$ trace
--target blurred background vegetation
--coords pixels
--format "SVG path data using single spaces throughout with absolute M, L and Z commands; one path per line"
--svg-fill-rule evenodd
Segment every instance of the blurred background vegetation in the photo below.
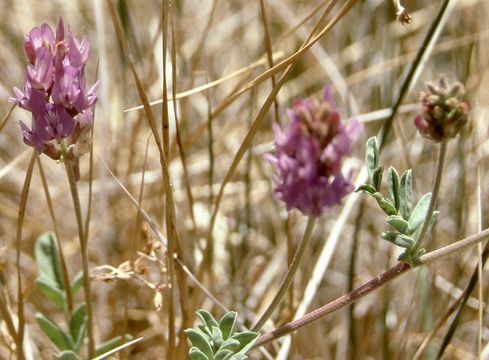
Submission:
M 106 1 L 60 1 L 0 0 L 0 107 L 2 117 L 9 112 L 13 86 L 22 86 L 26 62 L 23 50 L 23 35 L 44 21 L 54 27 L 60 15 L 77 36 L 86 35 L 92 46 L 86 75 L 89 82 L 100 79 L 94 132 L 93 191 L 89 245 L 97 342 L 125 332 L 144 339 L 119 355 L 137 359 L 163 359 L 166 350 L 168 307 L 164 250 L 134 206 L 102 164 L 102 160 L 134 196 L 139 199 L 144 173 L 144 186 L 140 204 L 163 230 L 165 222 L 165 197 L 158 152 L 143 110 L 124 111 L 140 104 L 130 66 L 117 38 Z M 259 1 L 209 0 L 171 1 L 173 24 L 161 22 L 162 1 L 114 0 L 139 74 L 151 101 L 161 99 L 163 75 L 166 71 L 169 93 L 181 94 L 175 105 L 186 161 L 186 176 L 177 145 L 173 101 L 168 101 L 171 143 L 169 165 L 173 184 L 178 228 L 188 266 L 193 272 L 201 256 L 217 191 L 244 136 L 272 87 L 271 79 L 259 84 L 229 103 L 225 99 L 268 68 L 266 41 L 268 31 L 275 63 L 298 50 L 322 12 L 321 1 L 264 0 L 267 19 L 265 28 Z M 391 1 L 366 0 L 360 2 L 298 61 L 253 141 L 253 145 L 240 164 L 226 188 L 213 233 L 212 274 L 203 281 L 211 293 L 250 326 L 272 298 L 287 267 L 288 255 L 306 226 L 304 216 L 293 211 L 288 222 L 285 206 L 272 198 L 272 168 L 261 156 L 272 148 L 272 122 L 287 123 L 286 111 L 294 97 L 319 96 L 324 85 L 330 85 L 343 118 L 356 117 L 365 122 L 365 134 L 357 143 L 351 161 L 345 164 L 355 176 L 362 167 L 365 140 L 376 133 L 387 116 L 378 111 L 392 106 L 400 90 L 400 86 L 440 6 L 441 1 L 409 0 L 403 4 L 414 18 L 410 25 L 398 24 Z M 424 90 L 424 82 L 444 74 L 465 84 L 472 107 L 470 123 L 449 146 L 439 205 L 441 212 L 429 250 L 468 236 L 487 226 L 488 150 L 489 60 L 489 2 L 482 0 L 458 0 L 413 89 L 408 94 L 381 157 L 381 163 L 393 165 L 400 171 L 413 167 L 417 195 L 431 190 L 436 148 L 417 134 L 413 125 L 420 90 Z M 298 331 L 293 338 L 291 359 L 409 359 L 466 287 L 479 258 L 476 248 L 430 265 L 393 282 L 349 308 L 337 312 Z M 319 220 L 293 288 L 280 310 L 263 330 L 274 328 L 291 319 L 302 298 L 319 255 L 329 240 L 332 258 L 319 278 L 320 286 L 309 309 L 318 307 L 394 265 L 399 251 L 379 238 L 386 225 L 374 201 L 355 194 L 351 207 L 333 209 Z M 15 237 L 20 194 L 31 149 L 24 146 L 17 120 L 31 121 L 27 112 L 15 108 L 0 134 L 0 261 L 2 294 L 16 314 Z M 21 266 L 23 273 L 27 324 L 35 358 L 50 359 L 54 349 L 33 318 L 38 310 L 60 317 L 34 285 L 37 271 L 33 254 L 35 238 L 53 228 L 37 166 L 31 184 L 23 230 Z M 61 165 L 41 155 L 69 270 L 72 277 L 81 267 L 75 219 L 67 180 Z M 467 359 L 489 356 L 488 314 L 484 311 L 482 333 L 483 354 L 478 354 L 479 300 L 476 289 L 470 297 L 454 337 L 446 351 L 446 359 Z M 161 287 L 162 309 L 155 308 L 155 291 L 137 278 L 119 279 L 101 265 L 117 266 L 138 256 L 134 250 L 146 253 L 151 259 L 141 258 L 140 278 Z M 80 191 L 84 212 L 88 203 L 89 157 L 81 158 Z M 0 322 L 0 358 L 9 360 L 14 345 L 4 325 Z M 432 358 L 445 335 L 448 322 L 443 322 L 421 357 Z M 219 79 L 218 84 L 202 91 L 185 92 Z M 208 299 L 198 305 L 221 315 Z M 488 287 L 483 286 L 483 309 L 487 309 Z M 267 349 L 273 356 L 281 345 L 278 341 Z M 347 219 L 342 227 L 335 222 L 341 212 Z M 157 119 L 161 119 L 162 105 L 153 106 Z M 162 42 L 162 28 L 168 30 L 168 44 Z M 175 62 L 171 54 L 171 36 L 175 38 Z M 482 206 L 478 205 L 477 186 L 482 188 Z M 164 69 L 162 45 L 168 48 Z M 250 356 L 258 359 L 265 355 L 255 351 Z M 337 246 L 330 238 L 337 231 Z M 177 309 L 177 330 L 181 316 Z M 193 201 L 188 197 L 187 180 Z

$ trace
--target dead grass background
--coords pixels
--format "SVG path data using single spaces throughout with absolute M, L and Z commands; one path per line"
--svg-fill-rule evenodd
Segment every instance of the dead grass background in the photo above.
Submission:
M 392 106 L 404 77 L 440 5 L 440 1 L 410 0 L 403 5 L 413 14 L 412 25 L 397 24 L 391 2 L 370 0 L 357 3 L 339 23 L 298 61 L 256 137 L 226 188 L 214 230 L 213 279 L 203 284 L 249 326 L 275 293 L 287 266 L 286 210 L 271 197 L 271 168 L 261 156 L 271 148 L 273 120 L 287 121 L 285 111 L 294 97 L 319 96 L 324 85 L 332 86 L 343 117 L 355 116 L 365 120 L 365 134 L 355 147 L 353 159 L 347 165 L 356 174 L 363 165 L 363 147 L 366 139 L 378 130 L 387 116 L 372 112 Z M 94 135 L 93 192 L 89 246 L 91 268 L 107 264 L 116 267 L 157 239 L 144 221 L 138 221 L 138 212 L 102 164 L 102 160 L 137 199 L 145 173 L 141 205 L 163 230 L 165 221 L 165 199 L 158 154 L 143 110 L 123 111 L 140 104 L 128 63 L 121 48 L 105 1 L 27 1 L 1 0 L 0 39 L 0 107 L 2 116 L 8 112 L 12 86 L 22 86 L 24 69 L 23 34 L 44 21 L 54 26 L 60 14 L 78 35 L 85 34 L 92 44 L 87 78 L 94 81 L 98 62 L 99 91 Z M 203 91 L 198 91 L 177 100 L 179 128 L 183 139 L 195 224 L 192 220 L 181 157 L 176 145 L 173 103 L 169 102 L 170 133 L 172 144 L 169 165 L 174 188 L 177 224 L 190 268 L 194 270 L 208 231 L 211 207 L 226 172 L 251 123 L 272 88 L 270 79 L 250 89 L 217 113 L 227 96 L 267 69 L 266 57 L 265 36 L 259 1 L 187 0 L 172 2 L 176 48 L 176 94 L 193 89 L 244 68 L 241 73 Z M 408 359 L 462 291 L 476 267 L 478 254 L 475 248 L 415 271 L 356 303 L 354 310 L 341 310 L 295 333 L 292 359 Z M 429 250 L 444 245 L 487 227 L 488 145 L 488 114 L 489 4 L 486 0 L 459 0 L 413 90 L 408 94 L 405 104 L 414 104 L 425 80 L 433 79 L 443 73 L 466 84 L 472 108 L 470 125 L 449 146 L 439 205 L 441 213 Z M 128 333 L 145 339 L 127 350 L 124 356 L 136 359 L 163 359 L 166 350 L 167 312 L 166 290 L 162 290 L 163 308 L 156 312 L 153 291 L 136 280 L 107 282 L 93 279 L 97 342 L 121 333 L 125 325 Z M 347 292 L 354 233 L 358 240 L 353 283 L 359 285 L 394 264 L 398 250 L 379 239 L 387 224 L 371 199 L 359 199 L 352 208 L 310 310 Z M 30 152 L 22 142 L 17 120 L 30 121 L 26 112 L 16 108 L 0 134 L 0 257 L 2 290 L 15 314 L 15 233 L 20 195 Z M 161 99 L 163 70 L 167 73 L 170 97 L 172 85 L 171 55 L 168 51 L 166 70 L 162 67 L 161 1 L 115 1 L 136 66 L 151 100 Z M 32 244 L 40 234 L 53 229 L 37 166 L 31 185 L 23 231 L 22 258 L 27 325 L 36 358 L 49 359 L 54 349 L 33 320 L 36 310 L 58 317 L 34 285 L 37 274 Z M 407 107 L 396 118 L 395 129 L 381 155 L 381 161 L 402 171 L 413 166 L 417 195 L 431 190 L 436 148 L 416 134 L 413 122 L 417 107 Z M 268 29 L 276 62 L 298 50 L 321 12 L 316 10 L 301 26 L 296 27 L 320 1 L 267 0 Z M 81 268 L 76 226 L 68 185 L 62 166 L 41 155 L 71 276 Z M 267 330 L 290 319 L 291 304 L 297 307 L 319 254 L 342 208 L 337 208 L 320 218 L 293 290 Z M 482 332 L 483 354 L 477 352 L 479 299 L 474 291 L 445 358 L 466 359 L 489 356 L 489 329 L 485 311 Z M 164 267 L 149 263 L 144 279 L 156 284 L 166 284 Z M 87 202 L 89 161 L 86 155 L 82 160 L 82 177 L 79 184 L 84 210 Z M 1 325 L 0 330 L 0 359 L 11 358 L 12 339 Z M 289 231 L 297 242 L 304 228 L 305 218 L 292 211 Z M 430 359 L 436 353 L 447 327 L 443 324 L 423 355 Z M 483 309 L 487 309 L 488 282 L 483 278 Z M 477 203 L 478 171 L 482 193 L 482 208 Z M 200 305 L 221 315 L 207 299 Z M 153 110 L 161 120 L 161 105 L 154 105 Z M 165 261 L 162 248 L 155 255 Z M 273 355 L 280 345 L 267 348 Z M 255 351 L 252 358 L 265 356 Z

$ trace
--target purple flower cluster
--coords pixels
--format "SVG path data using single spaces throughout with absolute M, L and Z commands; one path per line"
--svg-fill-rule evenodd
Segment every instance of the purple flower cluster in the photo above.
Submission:
M 278 124 L 274 124 L 275 142 L 276 149 L 274 154 L 266 154 L 265 158 L 276 168 L 274 196 L 286 203 L 288 209 L 296 208 L 308 215 L 319 216 L 332 206 L 340 203 L 343 197 L 354 190 L 354 186 L 350 181 L 350 176 L 344 176 L 341 171 L 341 166 L 343 157 L 350 154 L 353 141 L 358 137 L 363 128 L 362 124 L 354 119 L 345 125 L 340 121 L 340 117 L 334 106 L 330 91 L 327 86 L 324 90 L 323 100 L 319 103 L 312 98 L 308 98 L 304 100 L 296 99 L 293 103 L 293 108 L 288 110 L 289 124 L 284 130 Z
M 85 68 L 89 53 L 89 42 L 85 36 L 79 43 L 68 26 L 67 38 L 61 16 L 56 27 L 56 32 L 46 23 L 32 29 L 25 37 L 24 47 L 28 62 L 25 74 L 24 91 L 14 87 L 15 97 L 10 98 L 9 101 L 32 113 L 32 125 L 30 129 L 25 123 L 20 122 L 22 130 L 24 142 L 35 149 L 40 153 L 44 153 L 55 159 L 59 159 L 61 155 L 58 143 L 61 139 L 67 139 L 69 145 L 74 145 L 85 140 L 93 124 L 93 116 L 95 103 L 97 99 L 96 92 L 98 82 L 89 88 L 86 83 Z M 78 149 L 77 156 L 85 151 Z

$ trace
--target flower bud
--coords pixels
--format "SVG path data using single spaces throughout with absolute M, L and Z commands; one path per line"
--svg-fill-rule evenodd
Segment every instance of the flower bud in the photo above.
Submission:
M 470 109 L 470 103 L 464 100 L 465 90 L 462 84 L 457 82 L 449 86 L 445 77 L 441 77 L 439 81 L 439 85 L 429 82 L 426 85 L 429 91 L 428 93 L 421 92 L 420 96 L 421 100 L 421 112 L 415 119 L 415 124 L 422 136 L 436 142 L 442 142 L 447 141 L 456 136 L 461 129 L 468 121 L 468 113 Z

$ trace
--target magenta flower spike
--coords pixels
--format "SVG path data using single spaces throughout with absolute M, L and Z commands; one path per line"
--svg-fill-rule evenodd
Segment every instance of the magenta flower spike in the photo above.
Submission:
M 40 153 L 45 153 L 56 160 L 61 157 L 60 141 L 65 141 L 68 147 L 68 151 L 79 156 L 88 148 L 86 142 L 93 123 L 93 114 L 97 97 L 96 93 L 98 82 L 88 88 L 85 76 L 85 67 L 89 54 L 89 41 L 85 36 L 79 43 L 69 27 L 66 39 L 63 20 L 60 16 L 55 31 L 46 23 L 32 29 L 25 38 L 24 48 L 29 62 L 26 69 L 25 76 L 24 91 L 14 86 L 14 95 L 9 101 L 32 113 L 32 122 L 30 127 L 24 123 L 20 123 L 25 144 L 34 148 Z M 81 140 L 83 136 L 83 151 L 75 148 Z
M 276 168 L 274 197 L 285 202 L 288 210 L 295 208 L 308 215 L 319 216 L 335 204 L 340 204 L 343 197 L 355 189 L 350 180 L 350 175 L 344 176 L 341 170 L 342 158 L 350 154 L 353 141 L 358 137 L 363 128 L 362 124 L 355 120 L 351 120 L 348 124 L 341 123 L 339 114 L 334 106 L 330 91 L 327 86 L 324 91 L 322 102 L 318 103 L 314 98 L 308 98 L 304 100 L 298 99 L 293 102 L 293 108 L 287 111 L 290 122 L 283 130 L 278 124 L 274 124 L 275 144 L 275 153 L 266 154 L 265 158 Z

